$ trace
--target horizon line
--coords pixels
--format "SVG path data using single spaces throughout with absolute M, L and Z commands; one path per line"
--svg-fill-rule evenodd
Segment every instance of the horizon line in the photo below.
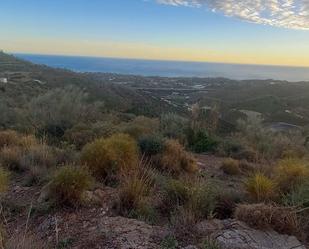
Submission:
M 2 52 L 13 55 L 32 55 L 49 56 L 53 56 L 57 57 L 61 56 L 66 57 L 73 57 L 94 58 L 101 58 L 112 59 L 125 60 L 148 61 L 169 62 L 174 62 L 195 63 L 207 63 L 229 65 L 241 65 L 248 66 L 275 67 L 292 68 L 296 68 L 309 69 L 309 66 L 302 66 L 283 64 L 279 64 L 247 63 L 228 62 L 214 61 L 196 60 L 192 60 L 162 59 L 140 58 L 136 57 L 132 58 L 128 57 L 120 57 L 114 56 L 116 57 L 101 55 L 103 56 L 97 55 L 99 56 L 91 55 L 87 55 L 65 54 L 59 54 L 45 53 L 19 52 L 0 50 Z

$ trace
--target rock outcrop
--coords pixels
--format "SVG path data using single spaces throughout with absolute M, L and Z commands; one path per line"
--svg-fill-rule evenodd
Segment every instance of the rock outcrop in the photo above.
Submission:
M 226 220 L 222 221 L 216 220 L 211 221 L 200 222 L 197 226 L 198 231 L 201 235 L 208 236 L 217 242 L 217 243 L 221 249 L 306 249 L 306 247 L 299 242 L 297 238 L 293 236 L 283 235 L 279 234 L 274 231 L 262 231 L 253 229 L 249 227 L 245 224 L 241 222 L 234 220 Z

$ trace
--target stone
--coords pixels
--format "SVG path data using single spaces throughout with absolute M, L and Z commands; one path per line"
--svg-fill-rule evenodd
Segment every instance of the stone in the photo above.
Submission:
M 283 235 L 271 230 L 269 231 L 262 231 L 253 229 L 249 227 L 245 224 L 241 222 L 233 220 L 229 220 L 224 222 L 222 230 L 218 230 L 212 234 L 211 233 L 211 238 L 217 242 L 221 249 L 306 249 L 306 247 L 299 242 L 296 237 L 287 235 Z

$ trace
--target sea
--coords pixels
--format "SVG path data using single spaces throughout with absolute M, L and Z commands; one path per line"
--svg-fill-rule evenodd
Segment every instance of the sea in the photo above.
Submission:
M 199 62 L 149 60 L 135 59 L 125 59 L 113 58 L 95 57 L 73 56 L 50 55 L 28 54 L 13 54 L 16 56 L 25 60 L 38 64 L 42 64 L 56 68 L 62 68 L 80 72 L 97 72 L 149 76 L 176 77 L 221 77 L 238 80 L 253 79 L 268 79 L 294 81 L 309 81 L 309 68 L 305 67 L 274 66 L 258 65 L 234 64 Z

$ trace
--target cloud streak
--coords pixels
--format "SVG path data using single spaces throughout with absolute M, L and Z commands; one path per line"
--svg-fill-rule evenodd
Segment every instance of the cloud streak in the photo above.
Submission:
M 176 6 L 183 6 L 200 8 L 205 7 L 212 11 L 222 13 L 227 16 L 235 17 L 239 19 L 254 23 L 294 29 L 309 30 L 309 0 L 156 0 L 158 3 Z

